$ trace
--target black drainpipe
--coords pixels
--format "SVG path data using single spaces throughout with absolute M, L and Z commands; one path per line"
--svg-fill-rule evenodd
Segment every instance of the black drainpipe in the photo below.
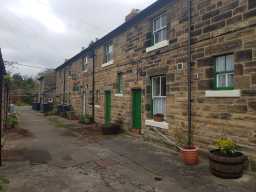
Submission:
M 3 126 L 2 122 L 3 120 L 2 115 L 3 111 L 2 110 L 3 100 L 2 95 L 3 97 L 3 82 L 2 71 L 0 68 L 0 124 L 1 122 L 0 127 L 0 166 L 2 166 L 2 128 L 3 130 L 2 124 Z
M 66 69 L 64 69 L 64 72 L 63 77 L 64 75 L 63 84 L 63 103 L 62 103 L 64 107 L 65 101 L 66 87 Z
M 10 95 L 10 90 L 8 85 L 5 85 L 6 94 L 5 97 L 5 120 L 4 129 L 6 129 L 7 120 L 8 116 L 9 108 L 9 104 L 11 103 L 10 98 L 11 100 Z
M 93 46 L 92 49 L 92 53 L 93 65 L 92 80 L 92 119 L 94 123 L 95 121 L 95 51 Z
M 191 0 L 187 0 L 188 14 L 188 37 L 187 50 L 188 54 L 187 69 L 187 77 L 188 99 L 188 105 L 187 109 L 188 119 L 188 146 L 192 146 L 193 142 L 192 135 L 192 76 L 191 59 Z

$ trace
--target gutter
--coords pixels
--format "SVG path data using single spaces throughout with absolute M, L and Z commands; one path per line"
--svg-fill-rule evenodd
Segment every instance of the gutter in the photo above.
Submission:
M 110 40 L 114 37 L 125 31 L 130 27 L 135 25 L 142 20 L 148 16 L 155 11 L 159 10 L 165 6 L 171 3 L 173 3 L 176 1 L 174 0 L 157 0 L 157 1 L 150 5 L 139 13 L 134 17 L 128 21 L 122 24 L 118 27 L 113 30 L 109 33 L 104 36 L 100 39 L 95 42 L 93 46 L 89 45 L 88 48 L 85 49 L 62 64 L 55 69 L 56 71 L 61 69 L 68 65 L 74 61 L 87 52 L 89 52 L 91 47 L 95 47 L 96 48 L 102 45 Z

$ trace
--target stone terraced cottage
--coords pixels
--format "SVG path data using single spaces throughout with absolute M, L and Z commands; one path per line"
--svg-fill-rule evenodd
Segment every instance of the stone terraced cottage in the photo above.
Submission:
M 134 128 L 138 129 L 148 139 L 162 141 L 161 137 L 156 136 L 153 127 L 173 139 L 181 140 L 186 136 L 188 113 L 188 91 L 187 68 L 189 61 L 189 50 L 191 50 L 192 98 L 192 124 L 194 135 L 193 141 L 202 149 L 209 149 L 215 139 L 225 135 L 235 140 L 250 157 L 251 160 L 256 159 L 256 0 L 192 0 L 191 5 L 191 22 L 189 22 L 187 0 L 158 0 L 143 11 L 133 10 L 124 23 L 120 26 L 102 38 L 98 40 L 56 69 L 57 77 L 57 96 L 60 104 L 71 104 L 78 114 L 82 113 L 95 114 L 95 121 L 99 123 L 122 122 L 123 127 L 128 130 Z M 152 117 L 156 114 L 164 114 L 164 122 L 155 122 Z
M 43 73 L 42 73 L 38 79 L 39 83 L 39 87 L 38 98 L 37 98 L 40 104 L 45 104 L 54 102 L 53 101 L 55 96 L 56 84 L 56 79 L 55 75 L 56 75 L 54 70 L 48 70 Z

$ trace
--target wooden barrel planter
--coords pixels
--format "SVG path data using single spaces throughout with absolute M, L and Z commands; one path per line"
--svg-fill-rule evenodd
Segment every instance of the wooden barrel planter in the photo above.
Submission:
M 211 150 L 209 156 L 210 166 L 210 170 L 212 174 L 218 177 L 226 179 L 234 179 L 242 177 L 244 169 L 244 165 L 246 158 L 242 153 L 238 152 L 231 156 L 224 156 L 220 154 L 219 150 Z

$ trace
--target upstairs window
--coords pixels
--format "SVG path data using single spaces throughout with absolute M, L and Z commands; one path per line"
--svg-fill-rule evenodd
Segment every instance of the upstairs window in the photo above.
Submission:
M 232 89 L 234 88 L 234 59 L 233 55 L 226 55 L 222 56 L 216 57 L 215 70 L 215 88 L 219 90 Z
M 83 58 L 82 65 L 82 71 L 88 71 L 88 57 L 87 56 Z
M 77 82 L 76 84 L 74 84 L 73 88 L 73 92 L 80 92 L 80 86 Z
M 156 44 L 165 40 L 167 40 L 167 14 L 165 13 L 163 14 L 162 14 L 153 19 L 153 44 Z
M 112 43 L 109 43 L 105 45 L 104 50 L 104 63 L 107 63 L 113 60 L 113 47 Z
M 166 115 L 166 76 L 158 76 L 156 77 L 152 77 L 152 97 L 153 111 L 153 115 L 160 114 Z
M 116 89 L 117 94 L 122 94 L 123 92 L 123 77 L 122 73 L 118 73 L 117 76 L 117 91 Z

